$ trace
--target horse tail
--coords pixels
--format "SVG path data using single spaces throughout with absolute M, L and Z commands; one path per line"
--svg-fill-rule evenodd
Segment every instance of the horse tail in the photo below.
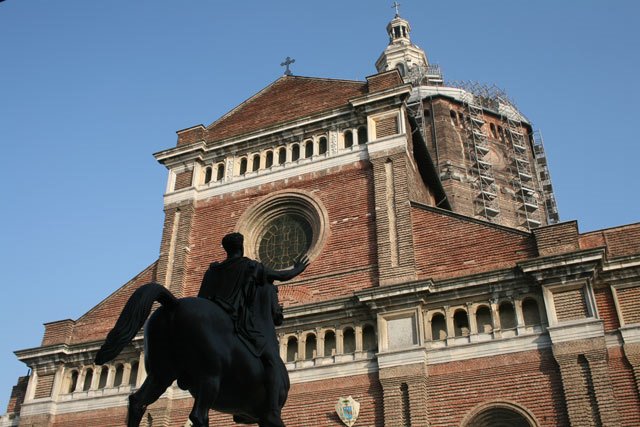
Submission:
M 148 283 L 138 288 L 131 296 L 125 305 L 120 316 L 112 330 L 108 334 L 106 340 L 99 350 L 95 358 L 96 365 L 102 365 L 115 358 L 122 350 L 135 336 L 144 324 L 151 311 L 153 305 L 155 301 L 169 308 L 176 304 L 177 300 L 173 294 L 162 285 L 155 283 Z

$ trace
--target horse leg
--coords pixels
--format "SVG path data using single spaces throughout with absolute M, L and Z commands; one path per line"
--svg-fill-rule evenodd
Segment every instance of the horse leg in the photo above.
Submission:
M 138 427 L 140 423 L 148 405 L 156 401 L 172 383 L 174 379 L 168 378 L 162 378 L 152 374 L 149 374 L 139 389 L 134 393 L 129 396 L 129 402 L 127 420 L 127 427 Z
M 209 427 L 209 420 L 208 416 L 209 410 L 216 399 L 220 388 L 220 381 L 219 377 L 209 376 L 204 376 L 199 379 L 197 385 L 193 388 L 195 401 L 192 411 L 189 416 L 189 418 L 193 424 L 193 427 Z

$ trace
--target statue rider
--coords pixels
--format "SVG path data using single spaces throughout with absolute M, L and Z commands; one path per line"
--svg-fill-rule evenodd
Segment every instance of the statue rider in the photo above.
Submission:
M 272 270 L 260 263 L 244 256 L 243 235 L 239 233 L 229 233 L 222 240 L 222 245 L 227 254 L 225 261 L 212 263 L 204 276 L 198 296 L 213 301 L 222 307 L 231 317 L 237 335 L 254 355 L 260 358 L 264 365 L 266 374 L 265 385 L 268 395 L 269 411 L 268 422 L 273 425 L 281 425 L 280 414 L 279 396 L 282 385 L 282 380 L 278 368 L 281 363 L 277 345 L 267 345 L 267 337 L 260 331 L 275 325 L 258 325 L 253 317 L 253 304 L 256 286 L 273 286 L 273 280 L 284 281 L 289 280 L 297 276 L 305 270 L 309 262 L 306 256 L 296 260 L 292 269 L 278 271 Z M 278 326 L 282 321 L 281 306 L 280 312 L 273 318 Z

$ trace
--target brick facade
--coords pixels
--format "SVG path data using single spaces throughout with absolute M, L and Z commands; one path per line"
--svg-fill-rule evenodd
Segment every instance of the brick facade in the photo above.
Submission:
M 143 336 L 137 335 L 116 359 L 103 366 L 94 366 L 95 353 L 133 291 L 148 281 L 160 283 L 178 297 L 195 296 L 209 263 L 225 258 L 220 239 L 230 231 L 250 231 L 244 249 L 257 256 L 265 211 L 307 213 L 314 240 L 308 270 L 290 282 L 278 284 L 280 301 L 285 307 L 285 321 L 277 330 L 281 352 L 293 384 L 282 416 L 287 427 L 341 426 L 334 408 L 339 398 L 351 396 L 361 404 L 356 426 L 485 426 L 506 414 L 532 426 L 634 426 L 640 424 L 640 223 L 581 234 L 576 221 L 554 224 L 527 195 L 513 192 L 514 179 L 541 191 L 540 174 L 528 176 L 516 167 L 516 149 L 522 149 L 520 161 L 536 163 L 531 126 L 522 118 L 505 117 L 487 106 L 479 120 L 463 90 L 451 87 L 420 99 L 421 116 L 410 116 L 410 103 L 423 94 L 405 82 L 395 69 L 371 76 L 364 82 L 284 76 L 207 127 L 199 125 L 178 132 L 178 147 L 155 154 L 170 173 L 158 260 L 78 319 L 47 323 L 41 346 L 15 352 L 32 371 L 29 377 L 18 382 L 0 426 L 120 426 L 126 415 L 126 397 L 145 380 Z M 194 400 L 174 385 L 146 413 L 142 426 L 184 427 Z M 487 135 L 486 155 L 492 158 L 497 193 L 478 200 L 481 175 L 469 148 L 473 119 Z M 479 215 L 479 203 L 495 199 L 501 217 Z M 211 425 L 234 426 L 231 416 L 211 411 Z M 213 166 L 224 166 L 225 174 L 211 173 Z M 517 132 L 527 144 L 517 148 Z M 434 88 L 423 84 L 425 93 Z

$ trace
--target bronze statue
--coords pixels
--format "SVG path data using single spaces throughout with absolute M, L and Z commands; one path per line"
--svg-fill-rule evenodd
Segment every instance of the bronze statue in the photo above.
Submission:
M 220 263 L 212 263 L 204 277 L 198 298 L 175 298 L 167 288 L 155 283 L 143 285 L 133 293 L 96 357 L 96 364 L 103 364 L 115 358 L 145 323 L 154 302 L 160 302 L 161 306 L 152 314 L 145 327 L 145 363 L 147 377 L 141 387 L 129 397 L 127 427 L 138 427 L 147 406 L 156 401 L 175 379 L 181 389 L 188 390 L 196 400 L 189 417 L 195 427 L 208 427 L 208 409 L 234 414 L 234 422 L 247 424 L 256 423 L 261 427 L 284 427 L 280 414 L 286 400 L 289 388 L 288 373 L 279 355 L 277 339 L 274 326 L 282 321 L 282 308 L 279 304 L 273 280 L 288 280 L 300 274 L 309 265 L 306 257 L 298 259 L 291 270 L 275 271 L 243 256 L 243 238 L 239 233 L 233 233 L 223 238 L 223 246 L 227 253 L 227 259 Z

